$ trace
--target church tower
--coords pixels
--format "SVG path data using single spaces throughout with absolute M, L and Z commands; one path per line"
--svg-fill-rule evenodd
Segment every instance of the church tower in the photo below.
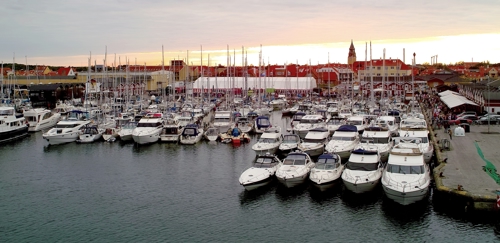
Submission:
M 355 62 L 356 62 L 356 55 L 355 50 L 352 39 L 351 41 L 351 44 L 349 49 L 348 60 L 348 64 L 351 65 Z

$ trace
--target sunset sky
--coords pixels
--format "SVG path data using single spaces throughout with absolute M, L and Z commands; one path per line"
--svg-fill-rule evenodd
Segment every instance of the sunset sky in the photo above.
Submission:
M 91 52 L 92 62 L 103 63 L 105 47 L 108 53 L 108 65 L 113 64 L 115 54 L 123 65 L 128 58 L 130 64 L 161 65 L 163 44 L 166 64 L 172 59 L 185 59 L 189 51 L 189 63 L 200 64 L 200 49 L 203 48 L 203 64 L 207 64 L 209 52 L 211 65 L 220 64 L 225 65 L 227 58 L 226 50 L 228 45 L 232 56 L 236 50 L 236 65 L 241 65 L 242 59 L 241 53 L 242 45 L 247 50 L 249 64 L 258 65 L 258 54 L 261 44 L 265 63 L 278 64 L 290 63 L 311 64 L 332 62 L 346 63 L 350 40 L 354 41 L 358 60 L 365 60 L 365 43 L 372 41 L 373 58 L 381 58 L 385 47 L 387 57 L 403 59 L 403 48 L 407 49 L 405 63 L 411 63 L 411 53 L 416 52 L 417 63 L 430 62 L 431 56 L 438 55 L 438 62 L 451 63 L 462 61 L 481 61 L 500 62 L 500 0 L 467 1 L 463 0 L 419 1 L 402 1 L 388 0 L 370 1 L 266 0 L 229 1 L 171 0 L 89 0 L 85 1 L 49 0 L 41 1 L 19 0 L 6 2 L 0 6 L 2 37 L 0 52 L 0 61 L 11 63 L 15 54 L 16 62 L 29 64 L 86 66 Z

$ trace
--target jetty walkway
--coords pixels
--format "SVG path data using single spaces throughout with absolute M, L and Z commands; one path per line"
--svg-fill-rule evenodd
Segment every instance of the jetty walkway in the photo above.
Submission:
M 464 136 L 452 136 L 451 141 L 449 134 L 445 132 L 444 128 L 438 129 L 434 129 L 429 125 L 430 135 L 434 145 L 437 164 L 433 172 L 437 190 L 441 192 L 450 193 L 457 196 L 462 197 L 467 201 L 467 207 L 471 206 L 476 210 L 496 210 L 497 196 L 497 190 L 500 190 L 500 177 L 497 173 L 496 169 L 500 169 L 500 125 L 490 125 L 488 134 L 488 125 L 470 125 L 470 132 L 466 132 Z M 449 149 L 442 149 L 443 139 L 449 140 L 450 144 Z M 428 124 L 431 124 L 429 117 L 429 113 L 425 111 Z M 456 126 L 451 126 L 453 131 Z

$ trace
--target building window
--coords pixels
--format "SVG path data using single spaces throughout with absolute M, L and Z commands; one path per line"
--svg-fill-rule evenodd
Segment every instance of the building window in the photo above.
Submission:
M 394 73 L 391 73 L 391 76 L 394 76 Z
M 382 68 L 378 67 L 377 66 L 377 70 L 380 70 Z
M 395 68 L 391 66 L 391 69 L 393 69 Z

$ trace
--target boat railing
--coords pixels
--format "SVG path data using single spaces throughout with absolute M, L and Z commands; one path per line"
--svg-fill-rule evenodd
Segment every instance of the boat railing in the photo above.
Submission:
M 401 189 L 402 192 L 405 192 L 411 188 L 412 189 L 416 188 L 420 190 L 420 186 L 425 185 L 427 182 L 426 178 L 424 177 L 417 179 L 419 180 L 409 182 L 405 181 L 398 181 L 393 179 L 388 175 L 387 174 L 384 177 L 384 181 L 390 186 L 398 188 L 396 189 Z
M 346 174 L 345 170 L 343 174 L 347 180 L 352 182 L 354 184 L 361 183 L 365 183 L 369 181 L 378 180 L 379 176 L 378 177 L 379 171 L 380 170 L 375 170 L 368 173 L 366 175 L 358 176 L 349 175 L 351 174 L 348 171 Z

